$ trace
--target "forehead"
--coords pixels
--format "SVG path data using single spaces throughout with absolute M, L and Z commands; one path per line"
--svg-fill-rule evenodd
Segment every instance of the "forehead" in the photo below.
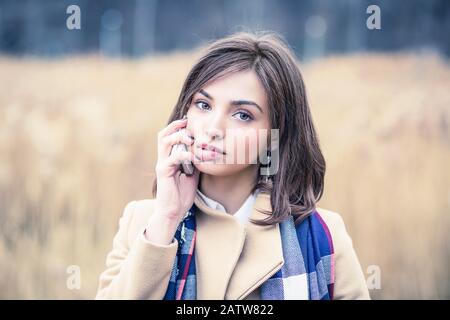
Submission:
M 255 72 L 250 70 L 230 74 L 220 78 L 202 87 L 202 88 L 213 97 L 215 101 L 248 100 L 255 102 L 262 108 L 267 108 L 266 92 Z

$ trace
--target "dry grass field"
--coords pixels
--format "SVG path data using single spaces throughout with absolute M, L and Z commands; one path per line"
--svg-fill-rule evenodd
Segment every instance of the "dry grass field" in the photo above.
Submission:
M 91 299 L 95 295 L 99 273 L 103 270 L 106 254 L 110 249 L 124 205 L 131 200 L 149 198 L 156 153 L 156 132 L 163 127 L 179 93 L 183 80 L 199 53 L 174 54 L 137 60 L 113 60 L 96 56 L 74 57 L 58 60 L 0 58 L 0 298 L 41 299 Z M 326 192 L 319 206 L 339 212 L 343 216 L 364 270 L 374 264 L 381 270 L 381 289 L 371 290 L 372 297 L 377 299 L 400 298 L 450 298 L 450 238 L 448 234 L 450 227 L 450 63 L 432 54 L 370 54 L 332 57 L 301 65 L 314 118 L 327 162 Z M 72 291 L 66 287 L 69 265 L 78 265 L 81 271 L 81 289 Z

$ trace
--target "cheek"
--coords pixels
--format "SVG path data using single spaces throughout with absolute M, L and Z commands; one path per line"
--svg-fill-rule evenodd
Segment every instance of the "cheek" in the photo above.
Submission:
M 227 150 L 227 156 L 233 157 L 235 162 L 240 163 L 252 164 L 256 163 L 258 155 L 260 152 L 261 147 L 259 145 L 259 141 L 263 141 L 258 137 L 258 131 L 254 129 L 251 129 L 244 132 L 240 131 L 233 132 L 231 129 L 227 134 L 226 140 Z
M 194 137 L 194 138 L 198 136 L 201 132 L 202 125 L 201 120 L 202 120 L 195 112 L 191 112 L 191 111 L 192 106 L 187 112 L 188 122 L 186 127 Z
M 193 112 L 193 107 L 191 107 L 193 106 L 189 107 L 186 114 L 188 119 L 188 121 L 188 124 L 194 122 L 196 117 L 195 114 L 195 112 Z M 189 120 L 193 120 L 191 121 L 189 121 Z
M 263 130 L 267 133 L 260 136 L 258 136 L 258 140 L 257 142 L 258 146 L 259 150 L 258 148 L 259 153 L 265 153 L 267 149 L 268 143 L 269 140 L 270 142 L 270 132 L 266 129 Z
M 190 106 L 189 106 L 186 114 L 189 120 L 194 120 L 191 122 L 198 121 L 200 119 L 199 115 L 198 108 L 193 105 L 192 105 Z
M 248 163 L 251 164 L 255 164 L 257 163 L 258 155 L 258 148 L 259 150 L 258 139 L 256 138 L 254 139 L 250 139 L 247 144 L 246 149 L 246 158 L 248 159 Z

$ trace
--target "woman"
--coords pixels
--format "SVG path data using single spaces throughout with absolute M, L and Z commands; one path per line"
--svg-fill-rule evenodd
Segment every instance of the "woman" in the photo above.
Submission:
M 238 33 L 212 43 L 187 76 L 177 103 L 166 126 L 158 135 L 158 157 L 155 169 L 154 199 L 132 201 L 126 206 L 106 262 L 107 269 L 101 274 L 96 299 L 369 299 L 368 291 L 360 265 L 342 219 L 337 213 L 315 207 L 324 189 L 325 164 L 311 117 L 302 77 L 291 50 L 280 37 L 272 33 L 253 34 Z M 183 172 L 182 162 L 193 162 L 194 172 L 190 175 Z M 182 143 L 188 147 L 186 151 L 172 152 L 173 145 Z

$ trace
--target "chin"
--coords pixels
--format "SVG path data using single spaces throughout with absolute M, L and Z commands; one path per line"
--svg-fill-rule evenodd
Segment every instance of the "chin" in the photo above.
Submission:
M 215 176 L 226 176 L 233 175 L 239 172 L 247 166 L 245 165 L 240 165 L 224 164 L 209 162 L 203 162 L 195 164 L 194 164 L 197 169 L 201 173 L 202 173 Z

